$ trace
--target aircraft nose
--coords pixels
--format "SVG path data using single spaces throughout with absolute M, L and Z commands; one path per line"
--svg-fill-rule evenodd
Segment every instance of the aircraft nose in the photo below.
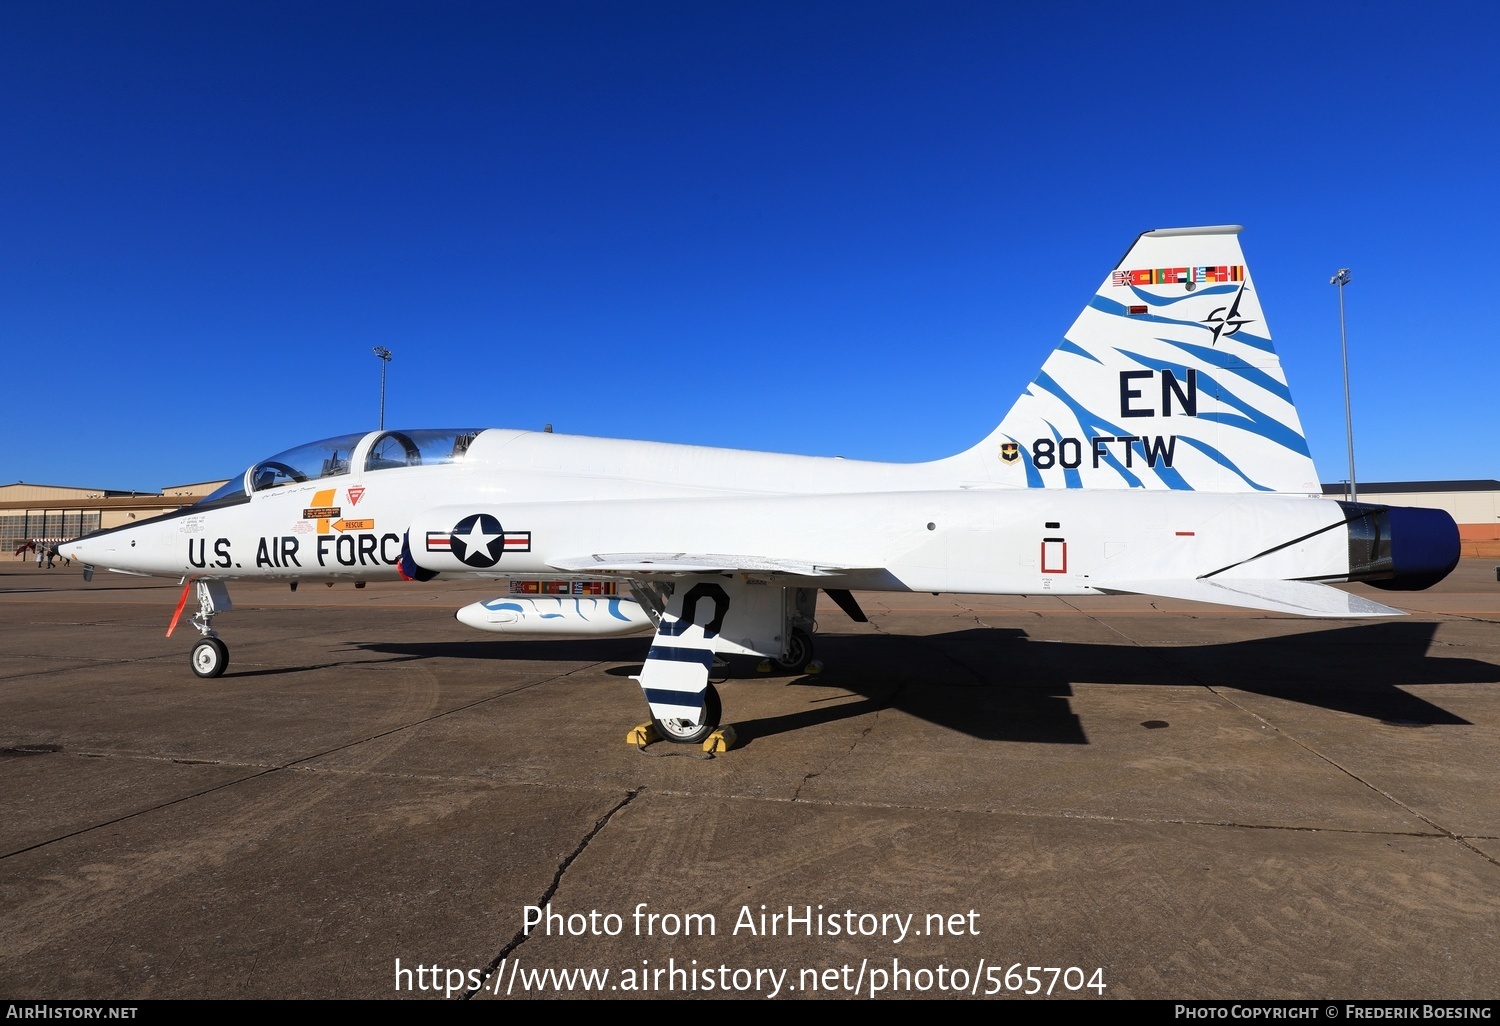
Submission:
M 71 560 L 77 560 L 81 562 L 87 562 L 84 556 L 84 547 L 80 540 L 69 541 L 58 546 L 59 553 L 64 559 Z
M 121 550 L 129 548 L 129 542 L 123 541 L 122 533 L 117 529 L 92 533 L 59 545 L 59 553 L 67 559 L 78 561 L 89 566 L 113 567 L 118 563 Z

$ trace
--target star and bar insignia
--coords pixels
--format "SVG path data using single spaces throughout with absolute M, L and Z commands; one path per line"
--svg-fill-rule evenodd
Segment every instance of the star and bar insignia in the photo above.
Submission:
M 529 552 L 531 548 L 531 532 L 505 531 L 496 517 L 489 514 L 474 514 L 461 519 L 450 532 L 427 532 L 425 549 L 429 552 L 451 552 L 464 564 L 477 568 L 493 567 L 505 552 Z

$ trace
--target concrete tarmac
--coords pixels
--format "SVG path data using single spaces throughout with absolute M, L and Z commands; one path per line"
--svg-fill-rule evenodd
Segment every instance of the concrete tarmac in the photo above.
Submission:
M 498 592 L 493 585 L 231 586 L 236 608 L 214 621 L 231 652 L 226 676 L 202 682 L 187 667 L 192 628 L 162 637 L 179 590 L 175 583 L 0 563 L 0 998 L 446 998 L 587 997 L 805 997 L 1006 996 L 1035 987 L 1076 998 L 1500 998 L 1500 592 L 1493 561 L 1470 561 L 1428 593 L 1363 592 L 1412 612 L 1401 620 L 1316 621 L 1158 599 L 859 595 L 872 622 L 856 625 L 824 599 L 816 676 L 761 676 L 747 663 L 719 690 L 741 746 L 715 758 L 666 742 L 638 751 L 624 737 L 647 713 L 634 681 L 649 637 L 580 641 L 505 640 L 460 626 L 452 611 Z

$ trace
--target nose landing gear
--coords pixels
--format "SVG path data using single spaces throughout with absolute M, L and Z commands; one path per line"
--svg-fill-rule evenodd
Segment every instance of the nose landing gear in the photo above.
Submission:
M 227 645 L 216 637 L 204 637 L 193 647 L 190 658 L 190 664 L 194 673 L 201 678 L 216 678 L 224 672 L 228 664 L 228 652 Z
M 216 678 L 222 675 L 227 667 L 229 658 L 227 645 L 220 639 L 210 625 L 214 614 L 233 609 L 226 586 L 220 581 L 199 579 L 185 583 L 183 592 L 166 633 L 169 638 L 176 627 L 190 589 L 195 591 L 198 601 L 198 611 L 189 621 L 202 637 L 194 646 L 190 655 L 190 667 L 196 676 L 207 679 Z

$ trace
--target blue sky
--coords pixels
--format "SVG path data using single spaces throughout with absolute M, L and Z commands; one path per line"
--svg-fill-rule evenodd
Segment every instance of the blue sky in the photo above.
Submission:
M 0 479 L 134 489 L 224 476 L 299 442 L 376 426 L 381 344 L 391 349 L 388 426 L 508 426 L 875 459 L 934 459 L 973 445 L 998 422 L 1134 236 L 1153 227 L 1236 223 L 1323 480 L 1347 477 L 1335 269 L 1354 269 L 1346 294 L 1359 476 L 1364 481 L 1499 477 L 1500 367 L 1489 309 L 1497 268 L 1497 8 L 1478 4 L 658 3 L 37 2 L 10 0 L 0 11 L 0 331 L 10 372 Z

